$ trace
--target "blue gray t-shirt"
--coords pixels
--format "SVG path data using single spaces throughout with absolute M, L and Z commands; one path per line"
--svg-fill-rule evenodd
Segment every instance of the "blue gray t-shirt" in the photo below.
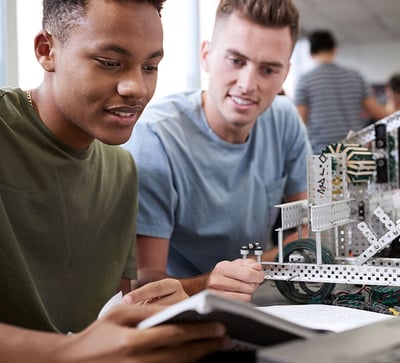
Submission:
M 179 277 L 188 277 L 208 272 L 220 261 L 226 259 L 232 260 L 240 257 L 240 247 L 250 242 L 260 242 L 265 248 L 270 241 L 271 231 L 279 210 L 273 206 L 280 203 L 285 195 L 291 195 L 306 190 L 306 160 L 311 151 L 304 126 L 292 102 L 285 97 L 277 96 L 272 106 L 259 117 L 247 141 L 242 144 L 231 144 L 219 138 L 208 125 L 201 104 L 201 91 L 194 91 L 172 95 L 147 107 L 136 126 L 130 141 L 124 146 L 133 153 L 137 165 L 139 178 L 139 211 L 137 229 L 138 234 L 169 239 L 170 243 L 168 263 L 168 274 Z

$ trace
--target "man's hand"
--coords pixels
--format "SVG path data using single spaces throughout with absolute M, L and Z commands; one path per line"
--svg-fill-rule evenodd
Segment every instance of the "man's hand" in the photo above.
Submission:
M 135 305 L 121 304 L 114 307 L 101 318 L 82 331 L 71 335 L 41 332 L 14 327 L 0 323 L 0 336 L 2 344 L 0 351 L 0 362 L 23 363 L 27 361 L 31 363 L 50 363 L 54 362 L 75 363 L 150 363 L 163 363 L 167 362 L 184 363 L 195 363 L 203 356 L 218 349 L 225 348 L 231 345 L 231 341 L 226 335 L 223 325 L 215 322 L 178 324 L 167 324 L 147 329 L 139 330 L 135 327 L 139 322 L 165 308 L 156 304 Z
M 156 303 L 159 305 L 171 305 L 177 302 L 187 298 L 188 296 L 184 290 L 180 281 L 172 278 L 167 278 L 161 280 L 149 283 L 143 286 L 132 291 L 124 296 L 123 302 L 127 304 L 133 304 Z
M 162 363 L 169 362 L 196 362 L 201 356 L 228 345 L 230 341 L 225 335 L 225 328 L 218 323 L 167 324 L 143 330 L 134 328 L 140 321 L 159 311 L 162 307 L 156 304 L 144 305 L 131 305 L 123 304 L 113 308 L 102 318 L 94 323 L 82 332 L 65 338 L 60 348 L 63 362 L 85 362 L 102 363 L 133 362 L 137 363 L 146 362 Z
M 232 261 L 223 261 L 218 263 L 212 271 L 209 276 L 207 284 L 208 288 L 213 290 L 217 293 L 229 297 L 247 302 L 251 300 L 253 294 L 259 286 L 264 280 L 264 273 L 261 264 L 251 259 L 239 259 Z

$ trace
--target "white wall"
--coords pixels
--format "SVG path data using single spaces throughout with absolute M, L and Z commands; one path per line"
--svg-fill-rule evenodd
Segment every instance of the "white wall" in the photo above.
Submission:
M 162 19 L 164 34 L 164 57 L 159 66 L 158 79 L 156 91 L 153 101 L 168 94 L 183 90 L 186 86 L 186 74 L 189 68 L 186 59 L 186 55 L 185 48 L 188 41 L 188 31 L 186 33 L 188 5 L 188 1 L 182 2 L 182 0 L 166 1 L 162 13 Z
M 15 1 L 7 0 L 2 0 L 0 3 L 0 10 L 3 13 L 0 15 L 1 21 L 0 26 L 2 29 L 0 36 L 1 36 L 0 43 L 2 46 L 0 53 L 1 60 L 0 65 L 2 67 L 1 72 L 1 86 L 8 85 L 16 85 L 18 81 L 18 71 L 16 65 L 18 57 L 17 47 L 17 43 L 15 35 L 16 31 L 16 25 L 14 20 L 16 16 L 16 6 Z M 9 34 L 14 34 L 14 36 L 10 36 Z
M 18 68 L 18 83 L 12 86 L 18 86 L 24 89 L 33 88 L 39 85 L 43 77 L 43 71 L 41 67 L 37 62 L 34 52 L 34 37 L 41 29 L 42 4 L 42 0 L 17 0 L 16 5 L 17 16 L 16 23 L 18 31 L 16 36 L 17 40 L 18 58 L 17 62 Z
M 187 89 L 199 83 L 205 88 L 207 83 L 207 75 L 203 72 L 196 74 L 199 70 L 198 55 L 201 41 L 210 38 L 218 0 L 168 0 L 165 5 L 162 15 L 164 26 L 164 37 L 165 56 L 160 66 L 158 84 L 154 100 L 167 94 Z M 37 86 L 42 79 L 43 71 L 36 61 L 33 50 L 33 39 L 35 35 L 41 28 L 41 0 L 6 0 L 17 4 L 17 24 L 18 32 L 17 40 L 11 35 L 13 44 L 18 44 L 18 74 L 17 85 L 23 88 L 29 88 Z M 391 74 L 400 71 L 400 41 L 396 43 L 388 43 L 361 45 L 340 45 L 338 55 L 338 62 L 359 70 L 369 83 L 384 84 Z M 305 43 L 296 47 L 293 57 L 292 68 L 284 87 L 287 94 L 292 97 L 298 76 L 309 69 L 313 64 L 308 54 L 308 47 Z M 193 14 L 197 6 L 200 17 L 199 23 L 189 19 L 189 14 Z
M 363 75 L 368 82 L 375 84 L 384 84 L 392 74 L 400 72 L 400 41 L 397 42 L 373 44 L 340 46 L 337 61 L 356 69 Z
M 400 41 L 398 42 L 393 42 L 374 44 L 353 44 L 339 45 L 336 60 L 339 64 L 359 71 L 369 85 L 385 85 L 389 78 L 395 73 L 400 73 Z M 293 99 L 298 77 L 312 68 L 316 65 L 309 53 L 309 42 L 304 39 L 299 41 L 295 48 L 292 59 L 292 66 L 287 81 L 284 85 L 285 93 Z M 377 95 L 378 98 L 383 95 Z
M 199 68 L 199 52 L 201 40 L 210 33 L 215 11 L 217 0 L 168 0 L 165 4 L 162 14 L 162 19 L 164 30 L 164 45 L 165 55 L 159 67 L 159 75 L 156 92 L 153 101 L 167 94 L 173 93 L 200 85 L 201 80 Z M 43 77 L 43 71 L 37 62 L 34 54 L 33 43 L 34 36 L 41 28 L 42 0 L 8 0 L 17 3 L 17 35 L 10 35 L 13 39 L 12 44 L 18 44 L 18 60 L 16 60 L 18 72 L 18 77 L 12 85 L 24 88 L 31 88 L 39 85 Z M 201 18 L 199 23 L 191 19 L 189 15 L 201 12 Z

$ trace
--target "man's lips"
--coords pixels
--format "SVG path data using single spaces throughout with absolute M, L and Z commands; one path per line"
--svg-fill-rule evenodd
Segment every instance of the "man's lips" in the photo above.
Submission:
M 107 108 L 107 111 L 117 116 L 122 117 L 131 117 L 137 114 L 142 112 L 144 108 L 144 106 L 140 105 L 136 105 L 134 106 L 127 106 L 111 107 Z
M 233 95 L 230 95 L 230 97 L 234 103 L 240 106 L 248 106 L 252 105 L 256 103 L 254 100 L 247 98 L 237 96 Z
M 109 107 L 105 109 L 109 116 L 109 121 L 119 127 L 130 127 L 136 123 L 144 108 L 144 106 L 140 105 L 133 106 L 129 106 Z

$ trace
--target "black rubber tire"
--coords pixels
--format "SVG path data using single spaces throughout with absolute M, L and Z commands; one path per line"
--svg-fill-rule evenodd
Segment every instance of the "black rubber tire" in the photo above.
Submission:
M 302 304 L 307 303 L 323 303 L 326 299 L 330 297 L 335 287 L 334 283 L 302 282 L 276 280 L 275 283 L 280 293 L 285 297 L 291 301 Z M 289 243 L 283 247 L 283 262 L 289 262 L 289 256 L 295 252 L 300 254 L 305 257 L 306 263 L 316 263 L 316 241 L 311 239 L 302 239 Z M 334 257 L 329 250 L 322 246 L 322 262 L 326 264 L 335 264 L 336 262 Z M 275 259 L 276 263 L 278 260 L 278 254 Z

